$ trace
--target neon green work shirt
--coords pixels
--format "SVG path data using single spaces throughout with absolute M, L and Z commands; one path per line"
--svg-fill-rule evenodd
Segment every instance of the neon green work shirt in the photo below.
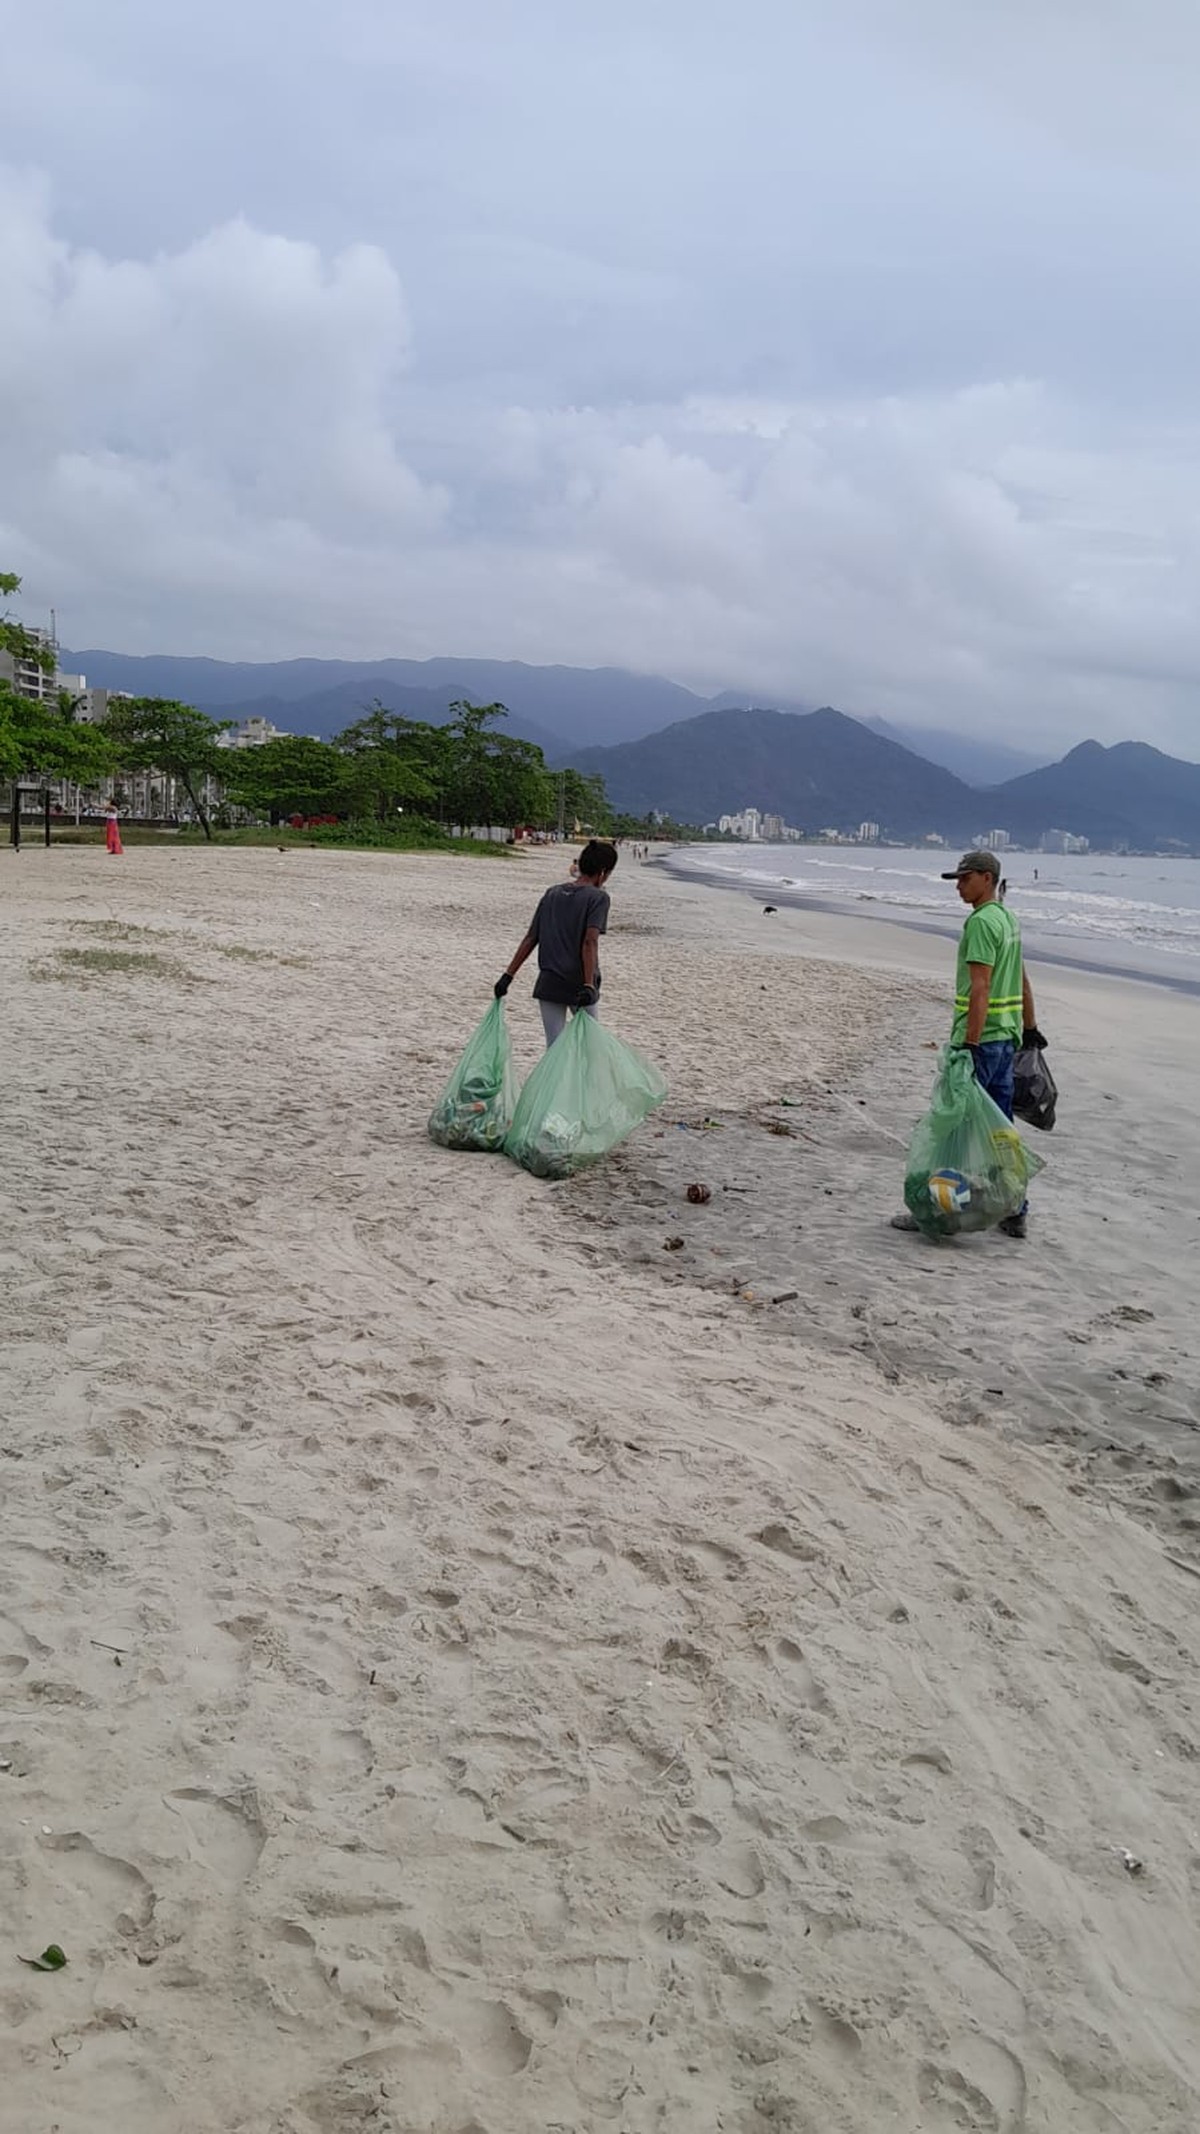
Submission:
M 1019 922 L 1005 906 L 992 899 L 971 912 L 966 920 L 958 949 L 955 1012 L 951 1043 L 965 1044 L 970 991 L 970 964 L 988 965 L 992 973 L 987 1015 L 980 1042 L 1020 1041 L 1023 1029 L 1023 966 Z

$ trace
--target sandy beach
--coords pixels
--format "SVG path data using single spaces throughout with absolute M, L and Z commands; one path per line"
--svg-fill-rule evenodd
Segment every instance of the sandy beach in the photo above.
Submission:
M 1058 970 L 1032 974 L 1063 1100 L 1024 1248 L 994 1235 L 935 1248 L 887 1229 L 949 1011 L 947 944 L 900 928 L 754 904 L 623 860 L 605 952 L 605 1018 L 668 1076 L 668 1106 L 604 1169 L 558 1187 L 428 1142 L 425 1117 L 561 854 L 490 860 L 135 848 L 0 852 L 6 947 L 0 1561 L 0 2061 L 12 2126 L 31 2134 L 1191 2134 L 1200 2122 L 1200 1734 L 1194 1632 L 1200 1589 L 1200 1167 L 1194 1109 L 1196 1005 L 1163 989 Z M 509 1003 L 522 1067 L 541 1041 L 524 975 Z M 69 1962 L 53 1975 L 17 1963 L 55 1942 Z

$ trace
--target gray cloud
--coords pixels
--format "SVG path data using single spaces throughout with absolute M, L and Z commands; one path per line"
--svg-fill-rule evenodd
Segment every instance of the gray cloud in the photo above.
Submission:
M 243 656 L 456 652 L 627 665 L 943 724 L 999 722 L 1015 740 L 1137 734 L 1193 753 L 1197 429 L 1190 408 L 1200 317 L 1190 276 L 1200 164 L 1185 91 L 1200 55 L 1200 21 L 1172 0 L 1138 11 L 1112 0 L 964 10 L 949 0 L 753 0 L 742 8 L 617 0 L 582 24 L 552 0 L 359 3 L 340 13 L 257 0 L 182 21 L 135 0 L 96 16 L 89 0 L 51 0 L 7 41 L 1 182 L 0 562 L 23 571 L 31 606 L 57 605 L 68 641 Z

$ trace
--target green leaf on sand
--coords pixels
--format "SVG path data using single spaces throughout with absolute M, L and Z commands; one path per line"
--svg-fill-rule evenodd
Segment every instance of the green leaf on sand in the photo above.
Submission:
M 40 1957 L 34 1958 L 19 1957 L 18 1960 L 27 1967 L 39 1972 L 52 1972 L 60 1970 L 67 1965 L 67 1959 L 61 1947 L 56 1944 L 50 1944 L 42 1953 Z

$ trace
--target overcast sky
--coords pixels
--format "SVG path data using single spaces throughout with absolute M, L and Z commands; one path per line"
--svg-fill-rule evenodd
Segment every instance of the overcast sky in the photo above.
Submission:
M 212 0 L 187 12 L 148 0 L 42 0 L 7 22 L 0 53 L 0 566 L 24 574 L 27 620 L 55 605 L 67 644 L 251 658 L 457 654 L 633 666 L 714 690 L 729 686 L 1031 741 L 1140 737 L 1200 758 L 1200 127 L 1200 9 L 1194 0 L 416 0 Z

